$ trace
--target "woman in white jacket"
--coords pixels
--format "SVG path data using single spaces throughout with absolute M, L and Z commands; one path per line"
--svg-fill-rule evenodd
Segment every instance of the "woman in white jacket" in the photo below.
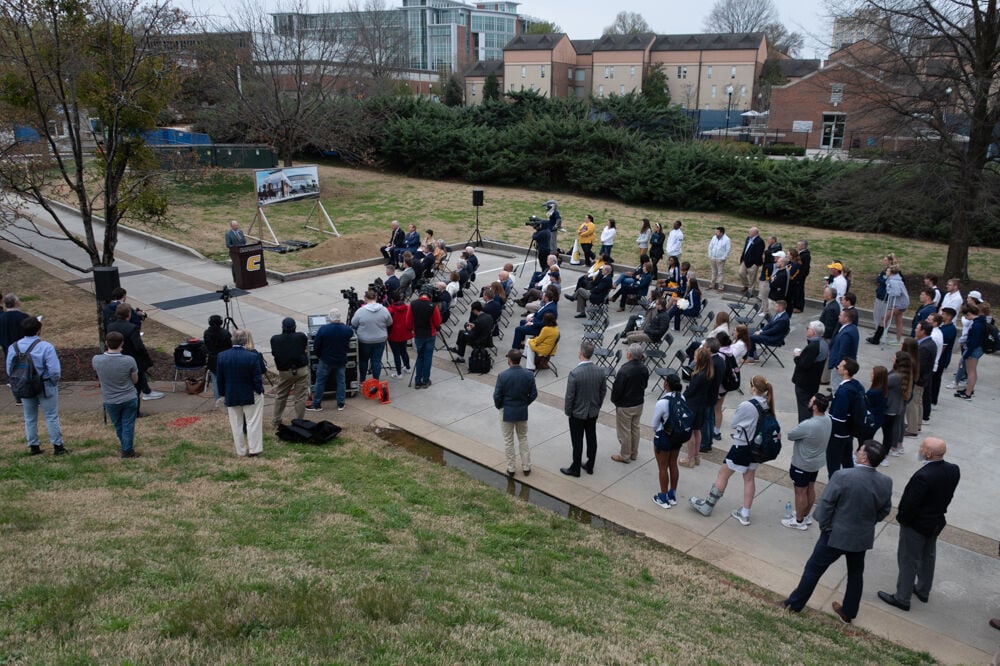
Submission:
M 600 254 L 605 255 L 612 256 L 612 250 L 615 239 L 617 233 L 615 220 L 610 217 L 600 235 L 601 245 Z

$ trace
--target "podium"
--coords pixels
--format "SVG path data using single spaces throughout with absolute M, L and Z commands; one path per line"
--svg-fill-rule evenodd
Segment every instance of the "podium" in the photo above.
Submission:
M 232 263 L 235 286 L 241 289 L 250 289 L 267 286 L 267 282 L 263 249 L 263 245 L 259 242 L 230 247 L 229 252 Z

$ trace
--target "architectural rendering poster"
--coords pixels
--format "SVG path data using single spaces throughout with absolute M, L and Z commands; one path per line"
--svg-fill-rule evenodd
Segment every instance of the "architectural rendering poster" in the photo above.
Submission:
M 278 169 L 259 170 L 255 172 L 255 181 L 258 205 L 262 206 L 296 200 L 319 197 L 320 192 L 317 165 L 304 166 Z

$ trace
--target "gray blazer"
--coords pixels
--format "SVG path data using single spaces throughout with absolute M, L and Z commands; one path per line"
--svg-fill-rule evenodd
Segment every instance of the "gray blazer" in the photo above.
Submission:
M 502 420 L 506 422 L 513 422 L 528 421 L 528 405 L 537 398 L 537 390 L 533 372 L 519 366 L 513 366 L 501 372 L 496 381 L 494 393 L 494 403 L 497 409 L 502 409 Z
M 833 474 L 813 514 L 821 530 L 829 533 L 828 546 L 849 552 L 861 552 L 873 548 L 875 525 L 889 514 L 891 507 L 892 479 L 867 466 L 859 465 L 852 468 L 842 469 Z
M 568 416 L 580 419 L 594 418 L 598 416 L 604 400 L 607 388 L 605 372 L 590 362 L 584 362 L 577 365 L 569 374 L 565 400 L 564 412 Z

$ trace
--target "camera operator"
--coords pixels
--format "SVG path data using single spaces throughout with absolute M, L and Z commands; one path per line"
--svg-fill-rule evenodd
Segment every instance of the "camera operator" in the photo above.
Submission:
M 465 352 L 467 346 L 475 347 L 491 347 L 494 324 L 494 320 L 492 316 L 484 312 L 483 302 L 477 301 L 471 305 L 471 314 L 472 320 L 466 323 L 463 330 L 458 333 L 456 347 L 450 349 L 458 355 L 455 361 L 460 363 L 465 362 Z
M 552 233 L 548 227 L 548 223 L 533 216 L 529 220 L 528 224 L 534 228 L 534 232 L 532 238 L 536 245 L 537 258 L 542 271 L 546 271 L 548 258 L 551 251 L 551 243 Z
M 206 364 L 212 377 L 212 383 L 215 401 L 219 401 L 220 395 L 216 376 L 217 372 L 217 358 L 218 354 L 232 347 L 232 339 L 229 331 L 223 328 L 224 320 L 220 315 L 211 315 L 208 321 L 209 327 L 203 332 L 203 339 L 207 352 Z
M 112 300 L 102 308 L 102 314 L 105 330 L 110 323 L 116 320 L 116 310 L 118 305 L 126 301 L 126 290 L 121 287 L 117 287 L 111 291 Z M 129 323 L 134 325 L 140 330 L 142 322 L 148 317 L 147 313 L 137 308 L 133 308 L 128 319 Z

